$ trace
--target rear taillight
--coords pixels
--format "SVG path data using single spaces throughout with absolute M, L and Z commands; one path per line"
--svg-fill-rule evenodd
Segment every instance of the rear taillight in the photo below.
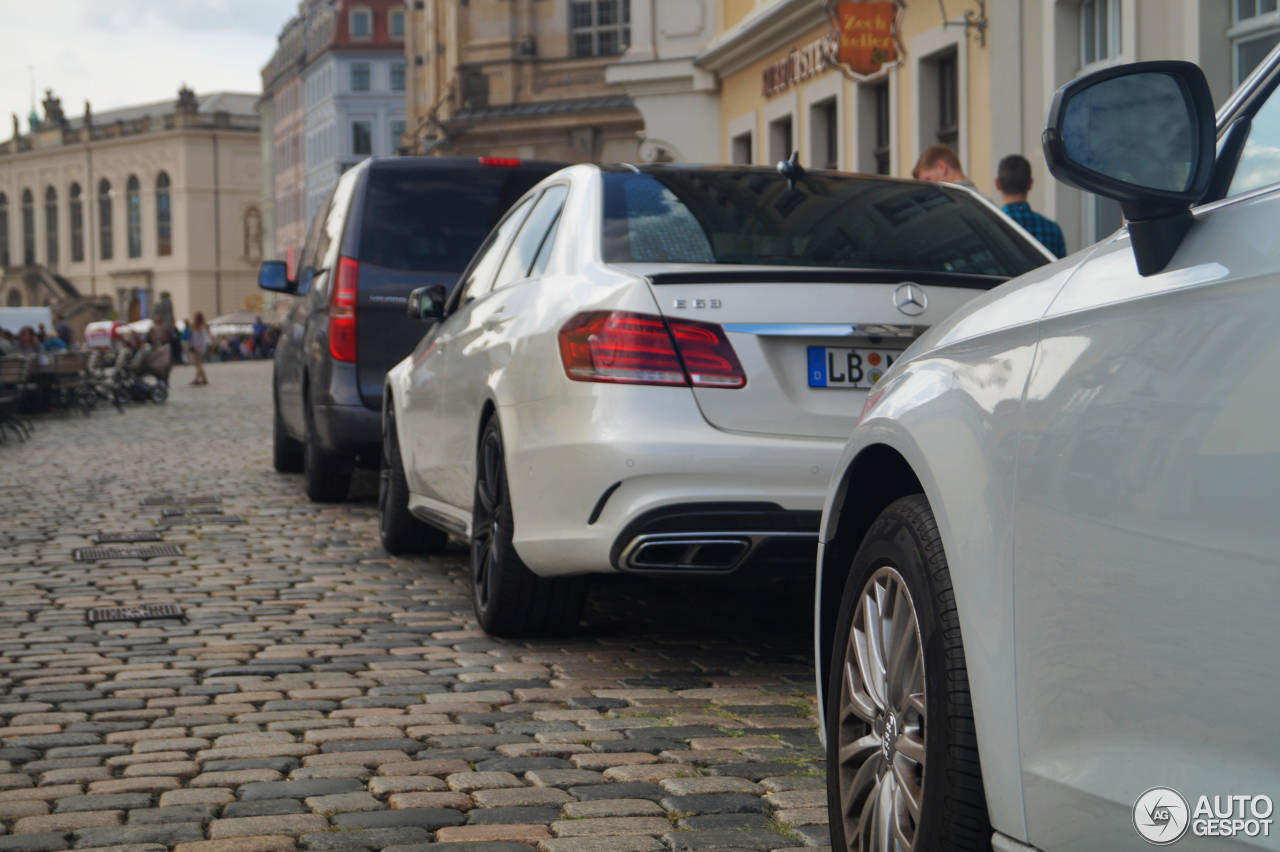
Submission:
M 746 376 L 722 328 L 715 324 L 684 320 L 666 320 L 659 316 L 622 312 L 595 311 L 580 313 L 563 326 L 559 334 L 560 351 L 567 377 L 577 381 L 728 388 L 740 388 L 746 385 Z
M 352 362 L 356 361 L 357 344 L 356 323 L 356 309 L 359 267 L 357 260 L 340 256 L 331 294 L 329 314 L 329 347 L 331 356 L 337 361 Z
M 481 166 L 505 168 L 514 168 L 521 166 L 521 160 L 517 158 L 495 157 L 479 157 L 478 160 Z

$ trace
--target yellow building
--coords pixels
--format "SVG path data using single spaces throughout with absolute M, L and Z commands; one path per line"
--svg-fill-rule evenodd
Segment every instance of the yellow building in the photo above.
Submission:
M 994 160 L 1008 151 L 993 152 L 992 57 L 989 28 L 976 3 L 946 0 L 943 4 L 921 0 L 871 4 L 891 14 L 898 61 L 860 78 L 836 64 L 828 49 L 835 28 L 826 4 L 817 0 L 722 0 L 723 32 L 698 58 L 697 65 L 717 75 L 721 88 L 721 155 L 726 162 L 774 163 L 799 149 L 802 164 L 858 172 L 907 175 L 925 147 L 940 142 L 954 147 L 973 182 L 986 191 L 991 187 Z
M 412 152 L 452 155 L 489 155 L 578 162 L 635 160 L 644 122 L 623 88 L 605 82 L 605 67 L 616 60 L 631 44 L 630 0 L 469 0 L 425 0 L 406 5 L 407 127 L 403 148 Z

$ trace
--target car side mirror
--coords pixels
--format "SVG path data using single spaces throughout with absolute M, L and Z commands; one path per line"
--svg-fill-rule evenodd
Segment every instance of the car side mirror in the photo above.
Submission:
M 1158 273 L 1168 264 L 1193 221 L 1190 209 L 1208 190 L 1214 166 L 1216 125 L 1211 93 L 1202 71 L 1194 64 L 1181 61 L 1157 61 L 1128 64 L 1100 70 L 1064 85 L 1054 96 L 1042 142 L 1050 172 L 1063 183 L 1121 202 L 1139 271 L 1143 276 Z
M 258 286 L 262 289 L 274 292 L 290 294 L 294 293 L 296 289 L 296 284 L 288 279 L 287 266 L 283 261 L 269 260 L 260 264 L 258 276 Z
M 438 321 L 444 318 L 447 293 L 446 288 L 442 285 L 432 285 L 418 288 L 410 293 L 407 306 L 407 313 L 410 318 L 423 321 Z

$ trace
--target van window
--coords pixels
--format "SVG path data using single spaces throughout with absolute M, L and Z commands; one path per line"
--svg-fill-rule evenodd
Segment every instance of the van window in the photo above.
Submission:
M 454 273 L 461 272 L 495 223 L 524 192 L 542 176 L 518 169 L 476 167 L 467 169 L 431 169 L 381 168 L 370 169 L 359 248 L 359 261 L 394 269 Z

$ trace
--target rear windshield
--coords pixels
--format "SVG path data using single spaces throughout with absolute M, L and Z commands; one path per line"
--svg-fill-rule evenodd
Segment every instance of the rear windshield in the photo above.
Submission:
M 368 179 L 359 249 L 360 262 L 402 270 L 460 273 L 493 226 L 516 200 L 553 169 L 478 167 L 413 170 L 401 168 L 371 169 Z
M 960 190 L 934 185 L 898 182 L 810 172 L 790 187 L 782 176 L 759 170 L 673 170 L 645 173 L 608 173 L 604 175 L 604 257 L 607 262 L 721 264 L 842 267 L 1015 276 L 1048 262 L 1045 257 L 1018 234 L 1000 216 Z

